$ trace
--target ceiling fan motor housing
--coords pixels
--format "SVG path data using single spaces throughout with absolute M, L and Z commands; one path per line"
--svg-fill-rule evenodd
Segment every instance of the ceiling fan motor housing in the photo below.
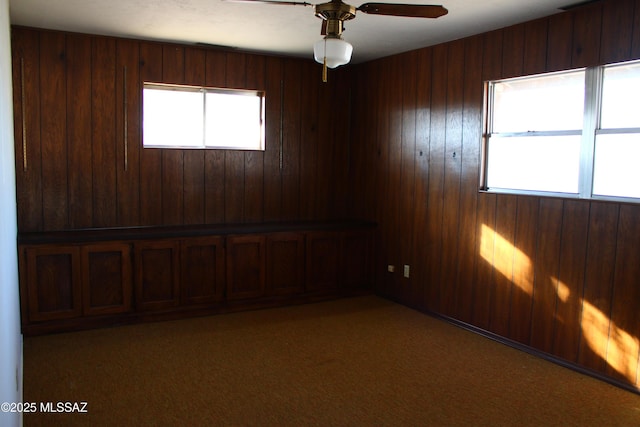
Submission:
M 326 26 L 326 36 L 329 37 L 339 38 L 343 30 L 343 21 L 355 18 L 356 8 L 345 3 L 332 1 L 327 3 L 319 4 L 315 6 L 315 15 L 318 17 L 327 21 Z

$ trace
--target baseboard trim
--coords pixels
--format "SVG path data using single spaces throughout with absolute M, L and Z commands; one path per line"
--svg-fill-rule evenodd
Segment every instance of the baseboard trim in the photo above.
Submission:
M 484 337 L 524 352 L 534 356 L 599 380 L 614 386 L 628 391 L 640 395 L 640 390 L 632 385 L 577 364 L 542 351 L 475 326 L 451 317 L 428 311 L 420 311 L 425 314 L 466 330 L 480 335 Z

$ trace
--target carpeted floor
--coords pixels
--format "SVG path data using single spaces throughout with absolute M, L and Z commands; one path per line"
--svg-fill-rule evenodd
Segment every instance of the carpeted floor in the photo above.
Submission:
M 24 338 L 24 402 L 87 402 L 86 413 L 44 413 L 24 414 L 24 426 L 473 426 L 640 426 L 640 396 L 582 375 L 375 296 L 367 296 L 306 305 L 47 336 Z

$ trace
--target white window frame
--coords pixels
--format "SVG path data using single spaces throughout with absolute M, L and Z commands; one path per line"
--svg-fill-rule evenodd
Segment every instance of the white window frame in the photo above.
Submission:
M 143 127 L 142 146 L 146 149 L 215 149 L 230 150 L 261 151 L 265 151 L 265 91 L 257 90 L 236 89 L 212 87 L 168 84 L 152 82 L 143 82 L 143 108 L 142 112 L 143 122 Z M 201 109 L 201 114 L 197 118 L 202 130 L 201 140 L 191 141 L 183 144 L 178 141 L 173 144 L 157 144 L 145 141 L 144 123 L 145 109 L 144 90 L 153 89 L 183 92 L 197 92 L 202 94 Z M 207 125 L 206 121 L 207 111 L 207 94 L 217 94 L 258 97 L 259 101 L 259 114 L 256 118 L 256 126 L 259 126 L 259 141 L 253 141 L 249 144 L 236 143 L 230 144 L 226 141 L 217 141 L 207 144 L 207 132 L 211 131 Z
M 481 155 L 480 182 L 480 191 L 485 192 L 573 198 L 640 203 L 640 198 L 602 195 L 593 195 L 596 140 L 597 135 L 629 133 L 640 133 L 640 128 L 621 128 L 601 129 L 602 96 L 604 73 L 605 68 L 631 64 L 640 64 L 638 60 L 563 71 L 566 72 L 585 71 L 585 103 L 583 113 L 583 127 L 579 130 L 537 131 L 493 133 L 493 112 L 494 94 L 493 89 L 497 83 L 550 75 L 558 73 L 546 73 L 523 77 L 486 81 L 485 86 L 484 116 L 483 123 L 484 128 Z M 565 135 L 581 135 L 580 160 L 577 193 L 570 193 L 502 188 L 488 188 L 487 183 L 489 170 L 489 146 L 492 138 L 551 136 L 562 136 Z

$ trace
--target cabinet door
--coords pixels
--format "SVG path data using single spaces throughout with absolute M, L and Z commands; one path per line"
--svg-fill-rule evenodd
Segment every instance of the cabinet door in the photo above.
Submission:
M 81 313 L 80 261 L 79 254 L 79 248 L 74 246 L 53 246 L 32 247 L 25 250 L 26 264 L 26 273 L 25 278 L 28 297 L 27 306 L 29 321 L 40 321 L 78 317 Z
M 305 251 L 304 244 L 304 235 L 296 233 L 274 233 L 267 236 L 267 249 L 266 253 L 267 265 L 267 281 L 266 283 L 267 293 L 273 295 L 278 295 L 298 293 L 304 291 L 304 255 Z
M 83 313 L 89 315 L 122 313 L 130 311 L 132 303 L 132 286 L 130 245 L 122 243 L 106 243 L 102 244 L 91 244 L 82 247 L 82 277 Z
M 181 290 L 182 302 L 186 304 L 205 304 L 220 301 L 224 298 L 225 280 L 225 259 L 224 240 L 220 237 L 206 237 L 184 240 L 181 246 L 182 270 Z
M 265 287 L 265 236 L 261 235 L 246 235 L 242 236 L 232 236 L 227 238 L 227 299 L 255 298 L 264 295 Z
M 341 233 L 337 232 L 315 232 L 307 234 L 306 249 L 306 287 L 308 291 L 328 290 L 332 290 L 338 287 L 340 265 L 340 251 L 341 247 L 340 240 Z
M 171 240 L 162 240 L 158 241 L 151 241 L 139 242 L 135 244 L 135 284 L 136 306 L 142 310 L 154 310 L 173 307 L 179 304 L 179 242 Z
M 343 265 L 340 270 L 343 272 L 340 287 L 355 289 L 361 289 L 370 288 L 372 284 L 373 260 L 374 249 L 372 232 L 367 231 L 351 231 L 345 233 L 342 242 L 342 257 Z

